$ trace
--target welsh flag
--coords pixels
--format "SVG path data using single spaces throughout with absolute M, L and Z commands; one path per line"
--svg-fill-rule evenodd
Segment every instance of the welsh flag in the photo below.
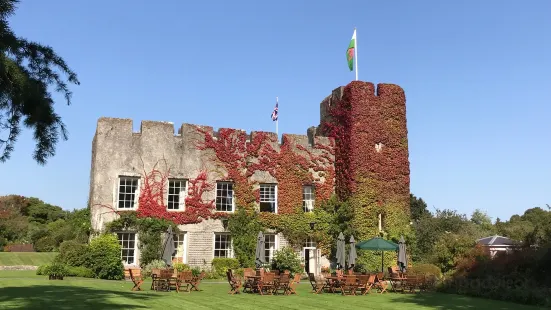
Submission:
M 347 50 L 347 56 L 348 66 L 351 72 L 352 71 L 353 71 L 354 58 L 355 54 L 356 40 L 356 29 L 355 29 L 352 37 Z

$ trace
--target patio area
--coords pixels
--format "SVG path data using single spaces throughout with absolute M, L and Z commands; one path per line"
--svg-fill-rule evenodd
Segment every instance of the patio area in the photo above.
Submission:
M 144 291 L 130 291 L 134 284 L 130 281 L 112 281 L 78 278 L 66 278 L 62 280 L 49 280 L 44 276 L 37 276 L 25 271 L 0 271 L 0 308 L 5 309 L 162 309 L 174 308 L 213 309 L 332 309 L 340 308 L 351 309 L 496 309 L 506 310 L 541 309 L 517 304 L 461 296 L 429 292 L 416 294 L 386 293 L 352 297 L 339 294 L 313 294 L 311 284 L 303 279 L 296 287 L 297 294 L 287 295 L 274 295 L 244 294 L 228 295 L 229 288 L 228 281 L 214 281 L 204 280 L 198 292 L 161 292 L 150 290 L 151 280 L 146 280 L 143 284 Z

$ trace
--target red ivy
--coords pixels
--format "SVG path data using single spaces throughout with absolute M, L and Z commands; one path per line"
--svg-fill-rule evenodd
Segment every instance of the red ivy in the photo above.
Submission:
M 322 134 L 335 138 L 337 147 L 335 151 L 336 183 L 336 192 L 342 200 L 352 196 L 363 179 L 375 180 L 374 184 L 379 199 L 383 204 L 390 200 L 405 202 L 409 201 L 409 166 L 407 138 L 405 94 L 399 86 L 391 84 L 378 84 L 376 95 L 373 83 L 354 81 L 344 87 L 342 98 L 333 98 L 331 106 L 325 106 L 329 117 L 321 122 L 320 130 Z M 378 152 L 375 145 L 382 143 L 382 149 Z
M 335 171 L 333 166 L 334 144 L 328 145 L 316 144 L 313 149 L 306 148 L 300 145 L 296 145 L 291 135 L 284 135 L 279 152 L 274 149 L 273 145 L 278 143 L 276 136 L 265 132 L 258 132 L 252 135 L 251 141 L 247 143 L 247 134 L 243 131 L 232 129 L 220 129 L 216 139 L 210 131 L 198 127 L 197 130 L 204 135 L 204 142 L 197 143 L 197 148 L 201 150 L 213 150 L 215 158 L 226 172 L 225 179 L 233 181 L 235 185 L 235 194 L 238 206 L 252 208 L 255 202 L 259 202 L 259 190 L 253 190 L 254 182 L 250 179 L 256 171 L 267 172 L 278 181 L 278 214 L 285 214 L 294 213 L 302 200 L 302 185 L 311 184 L 315 186 L 316 200 L 316 205 L 329 198 L 333 190 Z M 319 177 L 314 177 L 313 171 L 323 173 L 324 181 Z

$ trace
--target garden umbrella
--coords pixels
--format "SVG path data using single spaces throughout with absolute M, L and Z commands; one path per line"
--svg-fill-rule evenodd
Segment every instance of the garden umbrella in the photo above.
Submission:
M 355 263 L 357 256 L 355 245 L 355 241 L 353 236 L 351 236 L 349 241 L 350 245 L 350 250 L 349 254 L 348 263 L 349 267 L 351 267 L 356 264 Z
M 399 266 L 401 272 L 405 272 L 407 267 L 407 262 L 406 245 L 403 237 L 402 235 L 399 241 L 398 258 L 398 268 Z
M 255 256 L 255 263 L 257 268 L 260 268 L 264 263 L 265 265 L 265 251 L 264 247 L 265 243 L 263 232 L 261 230 L 258 234 L 257 241 Z
M 398 245 L 388 240 L 378 237 L 376 237 L 356 244 L 356 247 L 360 249 L 367 250 L 378 251 L 382 251 L 382 256 L 381 261 L 382 267 L 381 271 L 384 272 L 384 251 L 395 251 L 398 249 Z
M 168 265 L 166 266 L 172 266 L 172 256 L 175 250 L 174 245 L 173 233 L 172 226 L 169 226 L 167 231 L 167 235 L 166 239 L 162 256 L 162 260 Z
M 345 240 L 344 236 L 342 232 L 341 231 L 337 239 L 337 251 L 336 255 L 337 263 L 341 268 L 345 265 L 345 255 L 346 257 L 345 248 Z

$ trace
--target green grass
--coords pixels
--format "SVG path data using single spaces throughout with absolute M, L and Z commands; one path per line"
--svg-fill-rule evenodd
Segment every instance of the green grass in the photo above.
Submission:
M 16 272 L 0 273 L 0 309 L 164 309 L 223 309 L 227 310 L 238 309 L 384 309 L 410 310 L 425 309 L 487 309 L 512 310 L 535 309 L 539 308 L 515 304 L 448 294 L 432 293 L 412 294 L 390 293 L 382 295 L 373 293 L 366 296 L 345 296 L 327 293 L 316 295 L 310 293 L 310 285 L 305 281 L 298 286 L 298 295 L 288 296 L 262 296 L 255 294 L 228 295 L 229 284 L 203 283 L 200 292 L 185 293 L 167 292 L 155 292 L 150 290 L 150 281 L 142 285 L 143 291 L 131 292 L 132 283 L 121 281 L 109 281 L 93 279 L 71 278 L 50 281 L 44 276 L 34 276 L 21 272 L 19 278 Z
M 0 266 L 6 266 L 27 265 L 38 266 L 49 263 L 51 262 L 57 253 L 53 252 L 0 252 Z

